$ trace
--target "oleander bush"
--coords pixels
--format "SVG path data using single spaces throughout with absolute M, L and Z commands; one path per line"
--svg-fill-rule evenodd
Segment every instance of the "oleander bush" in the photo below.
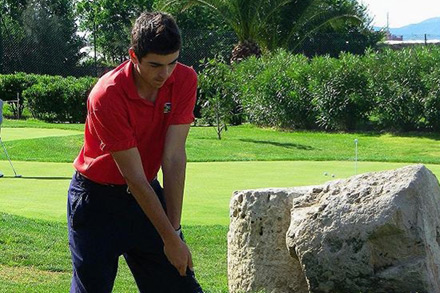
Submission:
M 432 71 L 440 61 L 437 48 L 422 47 L 397 51 L 386 50 L 380 53 L 369 52 L 364 59 L 369 71 L 372 92 L 375 103 L 373 114 L 378 119 L 377 122 L 381 129 L 401 130 L 405 131 L 416 130 L 421 130 L 425 128 L 424 120 L 424 102 L 431 90 L 423 80 L 424 76 Z
M 430 73 L 424 76 L 423 81 L 427 89 L 429 89 L 428 93 L 424 101 L 423 109 L 426 126 L 428 130 L 439 132 L 440 130 L 440 69 L 438 68 Z
M 251 123 L 261 126 L 274 126 L 282 128 L 300 128 L 309 129 L 314 127 L 314 110 L 310 93 L 307 89 L 307 85 L 309 73 L 308 59 L 302 55 L 293 55 L 284 51 L 280 51 L 272 56 L 266 56 L 260 60 L 253 58 L 250 62 L 254 63 L 261 62 L 261 66 L 254 71 L 254 77 L 249 67 L 241 71 L 241 73 L 246 73 L 237 79 L 241 81 L 243 92 L 238 96 L 241 96 L 246 115 Z M 235 68 L 239 72 L 241 66 L 247 67 L 246 61 Z
M 313 98 L 313 102 L 316 112 L 315 120 L 318 126 L 323 129 L 349 131 L 357 129 L 367 124 L 372 105 L 371 93 L 368 86 L 369 82 L 366 70 L 365 65 L 359 57 L 351 54 L 341 54 L 339 59 L 324 57 L 317 57 L 312 60 L 311 64 L 312 70 L 310 76 L 309 90 Z
M 238 98 L 243 110 L 243 115 L 249 122 L 257 125 L 290 129 L 316 129 L 336 131 L 368 130 L 405 131 L 431 131 L 440 129 L 440 71 L 438 67 L 440 60 L 440 46 L 421 46 L 395 51 L 388 49 L 377 51 L 368 50 L 363 56 L 343 53 L 337 58 L 321 56 L 308 59 L 301 55 L 294 55 L 282 50 L 264 56 L 258 59 L 253 57 L 231 66 L 227 82 L 220 81 L 216 85 L 216 90 L 227 92 L 231 96 Z M 217 64 L 225 71 L 225 64 Z M 201 75 L 210 75 L 202 70 Z M 210 93 L 209 89 L 205 87 L 205 93 Z M 211 67 L 210 72 L 216 71 Z

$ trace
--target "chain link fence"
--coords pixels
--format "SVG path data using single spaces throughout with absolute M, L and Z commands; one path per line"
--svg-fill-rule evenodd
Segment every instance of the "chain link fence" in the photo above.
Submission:
M 19 72 L 67 76 L 100 76 L 112 68 L 95 65 L 94 58 L 94 50 L 87 54 L 83 53 L 82 61 L 86 61 L 83 65 L 67 66 L 63 62 L 63 53 L 56 50 L 50 50 L 50 44 L 57 41 L 57 35 L 47 35 L 47 43 L 39 43 L 35 44 L 20 36 L 15 36 L 4 32 L 0 36 L 0 74 L 6 74 Z M 218 55 L 222 55 L 227 60 L 229 60 L 234 45 L 237 41 L 235 34 L 231 32 L 223 33 L 219 33 L 212 31 L 190 30 L 182 32 L 183 43 L 183 47 L 180 58 L 180 62 L 193 67 L 197 70 L 200 65 L 200 61 L 207 58 L 212 58 Z
M 0 74 L 6 74 L 18 72 L 53 75 L 70 76 L 78 76 L 95 75 L 95 69 L 91 66 L 86 67 L 82 66 L 69 66 L 66 62 L 64 53 L 57 50 L 51 50 L 51 43 L 58 41 L 56 35 L 47 35 L 47 42 L 33 42 L 29 39 L 18 35 L 12 35 L 4 32 L 0 36 Z
M 180 58 L 180 62 L 194 67 L 196 71 L 200 68 L 200 63 L 203 59 L 212 58 L 217 56 L 221 56 L 226 60 L 230 60 L 233 47 L 239 41 L 233 32 L 223 32 L 221 33 L 213 31 L 190 30 L 182 31 L 183 46 Z
M 14 35 L 2 30 L 0 34 L 0 74 L 5 74 L 19 72 L 67 76 L 100 76 L 112 68 L 99 66 L 94 61 L 94 50 L 89 50 L 89 53 L 85 53 L 80 64 L 69 65 L 66 60 L 65 53 L 58 50 L 51 50 L 51 46 L 60 40 L 59 36 L 48 34 L 44 41 L 35 43 L 20 35 Z M 182 30 L 183 46 L 180 57 L 180 62 L 193 67 L 198 71 L 202 60 L 220 56 L 226 61 L 230 60 L 232 49 L 238 41 L 236 35 L 232 32 L 221 32 L 202 30 Z M 352 34 L 348 42 L 333 34 L 321 34 L 310 38 L 295 50 L 310 56 L 322 54 L 338 55 L 340 51 L 349 51 L 356 54 L 361 54 L 368 45 L 364 36 Z M 440 35 L 423 35 L 420 39 L 419 44 L 430 44 L 440 40 Z M 94 48 L 89 44 L 88 48 Z

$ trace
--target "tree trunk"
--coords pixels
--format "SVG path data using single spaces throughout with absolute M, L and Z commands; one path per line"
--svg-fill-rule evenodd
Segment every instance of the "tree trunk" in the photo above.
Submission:
M 232 52 L 231 63 L 238 63 L 247 58 L 251 56 L 253 56 L 260 57 L 262 54 L 261 50 L 257 43 L 253 41 L 249 41 L 245 40 L 247 41 L 240 42 L 235 46 Z

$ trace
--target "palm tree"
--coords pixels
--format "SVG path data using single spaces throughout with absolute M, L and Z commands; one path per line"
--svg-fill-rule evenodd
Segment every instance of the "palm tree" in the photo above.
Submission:
M 271 50 L 278 47 L 282 47 L 287 48 L 295 39 L 298 43 L 303 41 L 308 35 L 325 24 L 339 24 L 341 19 L 349 19 L 360 20 L 356 16 L 343 13 L 337 13 L 330 10 L 326 0 L 214 0 L 166 0 L 162 9 L 166 10 L 167 7 L 174 5 L 180 5 L 185 10 L 195 5 L 202 5 L 212 10 L 219 15 L 231 28 L 236 33 L 238 40 L 238 44 L 233 48 L 231 61 L 238 62 L 252 55 L 260 56 L 263 50 Z M 303 28 L 307 28 L 306 32 Z

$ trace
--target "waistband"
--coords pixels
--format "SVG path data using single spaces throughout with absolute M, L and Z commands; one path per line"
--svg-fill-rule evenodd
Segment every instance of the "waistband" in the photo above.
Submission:
M 116 191 L 117 190 L 124 191 L 128 193 L 130 193 L 129 189 L 127 184 L 117 185 L 119 184 L 104 184 L 98 183 L 86 177 L 79 172 L 77 171 L 75 171 L 75 178 L 80 180 L 86 182 L 91 185 L 102 188 L 110 188 Z
M 74 173 L 75 178 L 83 181 L 88 183 L 89 184 L 97 187 L 106 188 L 111 188 L 112 190 L 119 191 L 124 191 L 129 194 L 131 194 L 131 193 L 127 184 L 121 184 L 123 185 L 115 184 L 106 184 L 98 183 L 92 180 L 91 180 L 83 175 L 78 171 L 75 171 L 75 175 Z M 159 184 L 160 185 L 157 180 L 156 176 L 151 182 L 149 182 L 154 189 L 153 185 Z

